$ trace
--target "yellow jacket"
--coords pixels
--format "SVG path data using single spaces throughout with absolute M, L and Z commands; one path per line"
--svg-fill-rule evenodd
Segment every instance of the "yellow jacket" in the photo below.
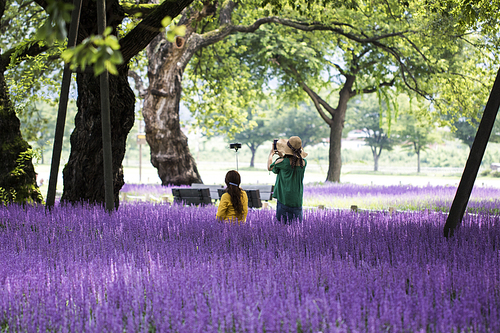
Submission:
M 246 192 L 243 190 L 241 190 L 241 199 L 243 207 L 243 211 L 241 215 L 237 216 L 231 201 L 230 195 L 228 193 L 224 193 L 221 198 L 216 216 L 217 218 L 226 222 L 230 222 L 237 219 L 239 222 L 244 223 L 246 219 L 248 211 L 248 198 Z

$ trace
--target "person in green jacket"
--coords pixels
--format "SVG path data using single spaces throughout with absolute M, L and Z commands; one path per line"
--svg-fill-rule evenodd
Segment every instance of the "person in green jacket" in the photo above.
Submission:
M 279 221 L 286 224 L 294 220 L 302 221 L 303 217 L 302 207 L 303 199 L 303 180 L 307 162 L 305 158 L 308 154 L 303 151 L 301 138 L 297 136 L 291 136 L 288 140 L 284 139 L 277 140 L 275 148 L 274 142 L 269 154 L 267 166 L 269 170 L 276 174 L 276 180 L 273 195 L 277 200 L 276 216 Z M 273 155 L 278 155 L 278 158 L 273 162 Z

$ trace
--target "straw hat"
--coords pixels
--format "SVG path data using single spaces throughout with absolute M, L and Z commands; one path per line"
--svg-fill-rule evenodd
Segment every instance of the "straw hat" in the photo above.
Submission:
M 300 149 L 300 154 L 304 159 L 308 154 L 302 150 L 302 142 L 299 136 L 293 136 L 288 139 L 289 140 L 283 139 L 279 139 L 277 142 L 276 147 L 277 145 L 277 150 L 283 155 L 293 155 L 293 151 L 292 150 L 288 145 L 289 142 L 291 146 L 297 150 Z

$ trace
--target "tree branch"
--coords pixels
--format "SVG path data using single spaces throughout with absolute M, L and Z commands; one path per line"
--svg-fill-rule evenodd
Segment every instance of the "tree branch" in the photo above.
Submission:
M 163 28 L 161 22 L 166 15 L 172 18 L 177 17 L 185 8 L 191 4 L 194 0 L 179 0 L 175 1 L 169 0 L 171 1 L 165 1 L 156 8 L 152 13 L 147 16 L 131 31 L 123 38 L 120 41 L 122 56 L 123 54 L 124 64 L 128 64 L 129 60 L 136 55 L 148 45 L 154 37 L 155 38 Z
M 377 91 L 380 87 L 389 86 L 387 87 L 393 86 L 395 82 L 395 78 L 391 79 L 393 80 L 387 82 L 387 81 L 381 83 L 376 87 L 367 87 L 360 90 L 361 93 L 366 94 L 372 93 Z M 353 94 L 354 94 L 352 97 L 356 96 L 358 92 L 354 91 Z
M 148 15 L 152 13 L 159 5 L 157 4 L 138 4 L 126 3 L 122 3 L 121 6 L 125 13 L 129 16 L 138 16 L 138 15 L 143 17 Z
M 147 90 L 145 87 L 142 79 L 138 73 L 134 71 L 129 70 L 128 72 L 128 76 L 134 80 L 136 89 L 138 90 L 139 96 L 139 97 L 144 98 L 147 94 Z
M 311 98 L 318 112 L 321 117 L 327 124 L 331 126 L 333 122 L 336 111 L 337 110 L 333 108 L 316 93 L 305 84 L 300 78 L 296 69 L 291 66 L 287 66 L 288 68 L 282 65 L 275 59 L 272 60 L 276 63 L 286 72 L 291 73 L 292 76 L 294 76 L 297 82 L 302 88 Z M 323 110 L 322 107 L 323 107 L 330 113 L 331 117 L 330 119 Z
M 14 48 L 8 50 L 1 55 L 1 61 L 6 67 L 10 64 L 14 64 L 26 59 L 28 57 L 32 57 L 42 53 L 50 48 L 44 43 L 40 41 L 34 41 L 36 42 L 31 42 L 19 45 Z M 14 54 L 15 54 L 15 58 L 11 59 Z

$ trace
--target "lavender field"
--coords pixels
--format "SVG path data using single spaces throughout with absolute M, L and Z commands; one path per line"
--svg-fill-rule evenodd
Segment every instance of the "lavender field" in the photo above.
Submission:
M 414 186 L 410 185 L 376 186 L 366 186 L 354 184 L 341 184 L 331 183 L 329 184 L 308 184 L 304 186 L 304 206 L 313 208 L 321 205 L 327 208 L 336 209 L 348 209 L 354 204 L 361 209 L 376 210 L 387 210 L 391 207 L 398 210 L 427 210 L 448 212 L 456 192 L 456 186 Z M 488 187 L 475 187 L 472 192 L 467 209 L 470 213 L 487 212 L 493 214 L 500 214 L 500 188 Z M 166 187 L 159 185 L 125 185 L 121 193 L 127 193 L 133 197 L 147 195 L 154 199 L 169 196 L 172 203 L 171 187 Z
M 251 210 L 245 225 L 232 225 L 215 222 L 216 206 L 199 207 L 133 202 L 121 205 L 119 210 L 110 215 L 101 208 L 88 206 L 74 207 L 57 206 L 49 213 L 42 207 L 0 207 L 0 331 L 5 332 L 420 332 L 500 332 L 500 217 L 489 212 L 499 208 L 490 191 L 490 197 L 477 192 L 475 214 L 467 213 L 462 226 L 451 240 L 441 237 L 446 214 L 430 209 L 397 211 L 391 214 L 381 209 L 353 212 L 349 209 L 305 210 L 303 224 L 283 226 L 274 221 L 274 210 Z M 412 195 L 365 188 L 365 193 L 351 194 L 358 199 L 372 197 L 411 202 Z M 345 187 L 336 195 L 333 188 L 324 188 L 323 196 L 340 196 L 349 192 Z M 312 191 L 320 197 L 321 187 Z M 308 187 L 304 196 L 312 196 Z M 444 195 L 435 195 L 437 201 Z

